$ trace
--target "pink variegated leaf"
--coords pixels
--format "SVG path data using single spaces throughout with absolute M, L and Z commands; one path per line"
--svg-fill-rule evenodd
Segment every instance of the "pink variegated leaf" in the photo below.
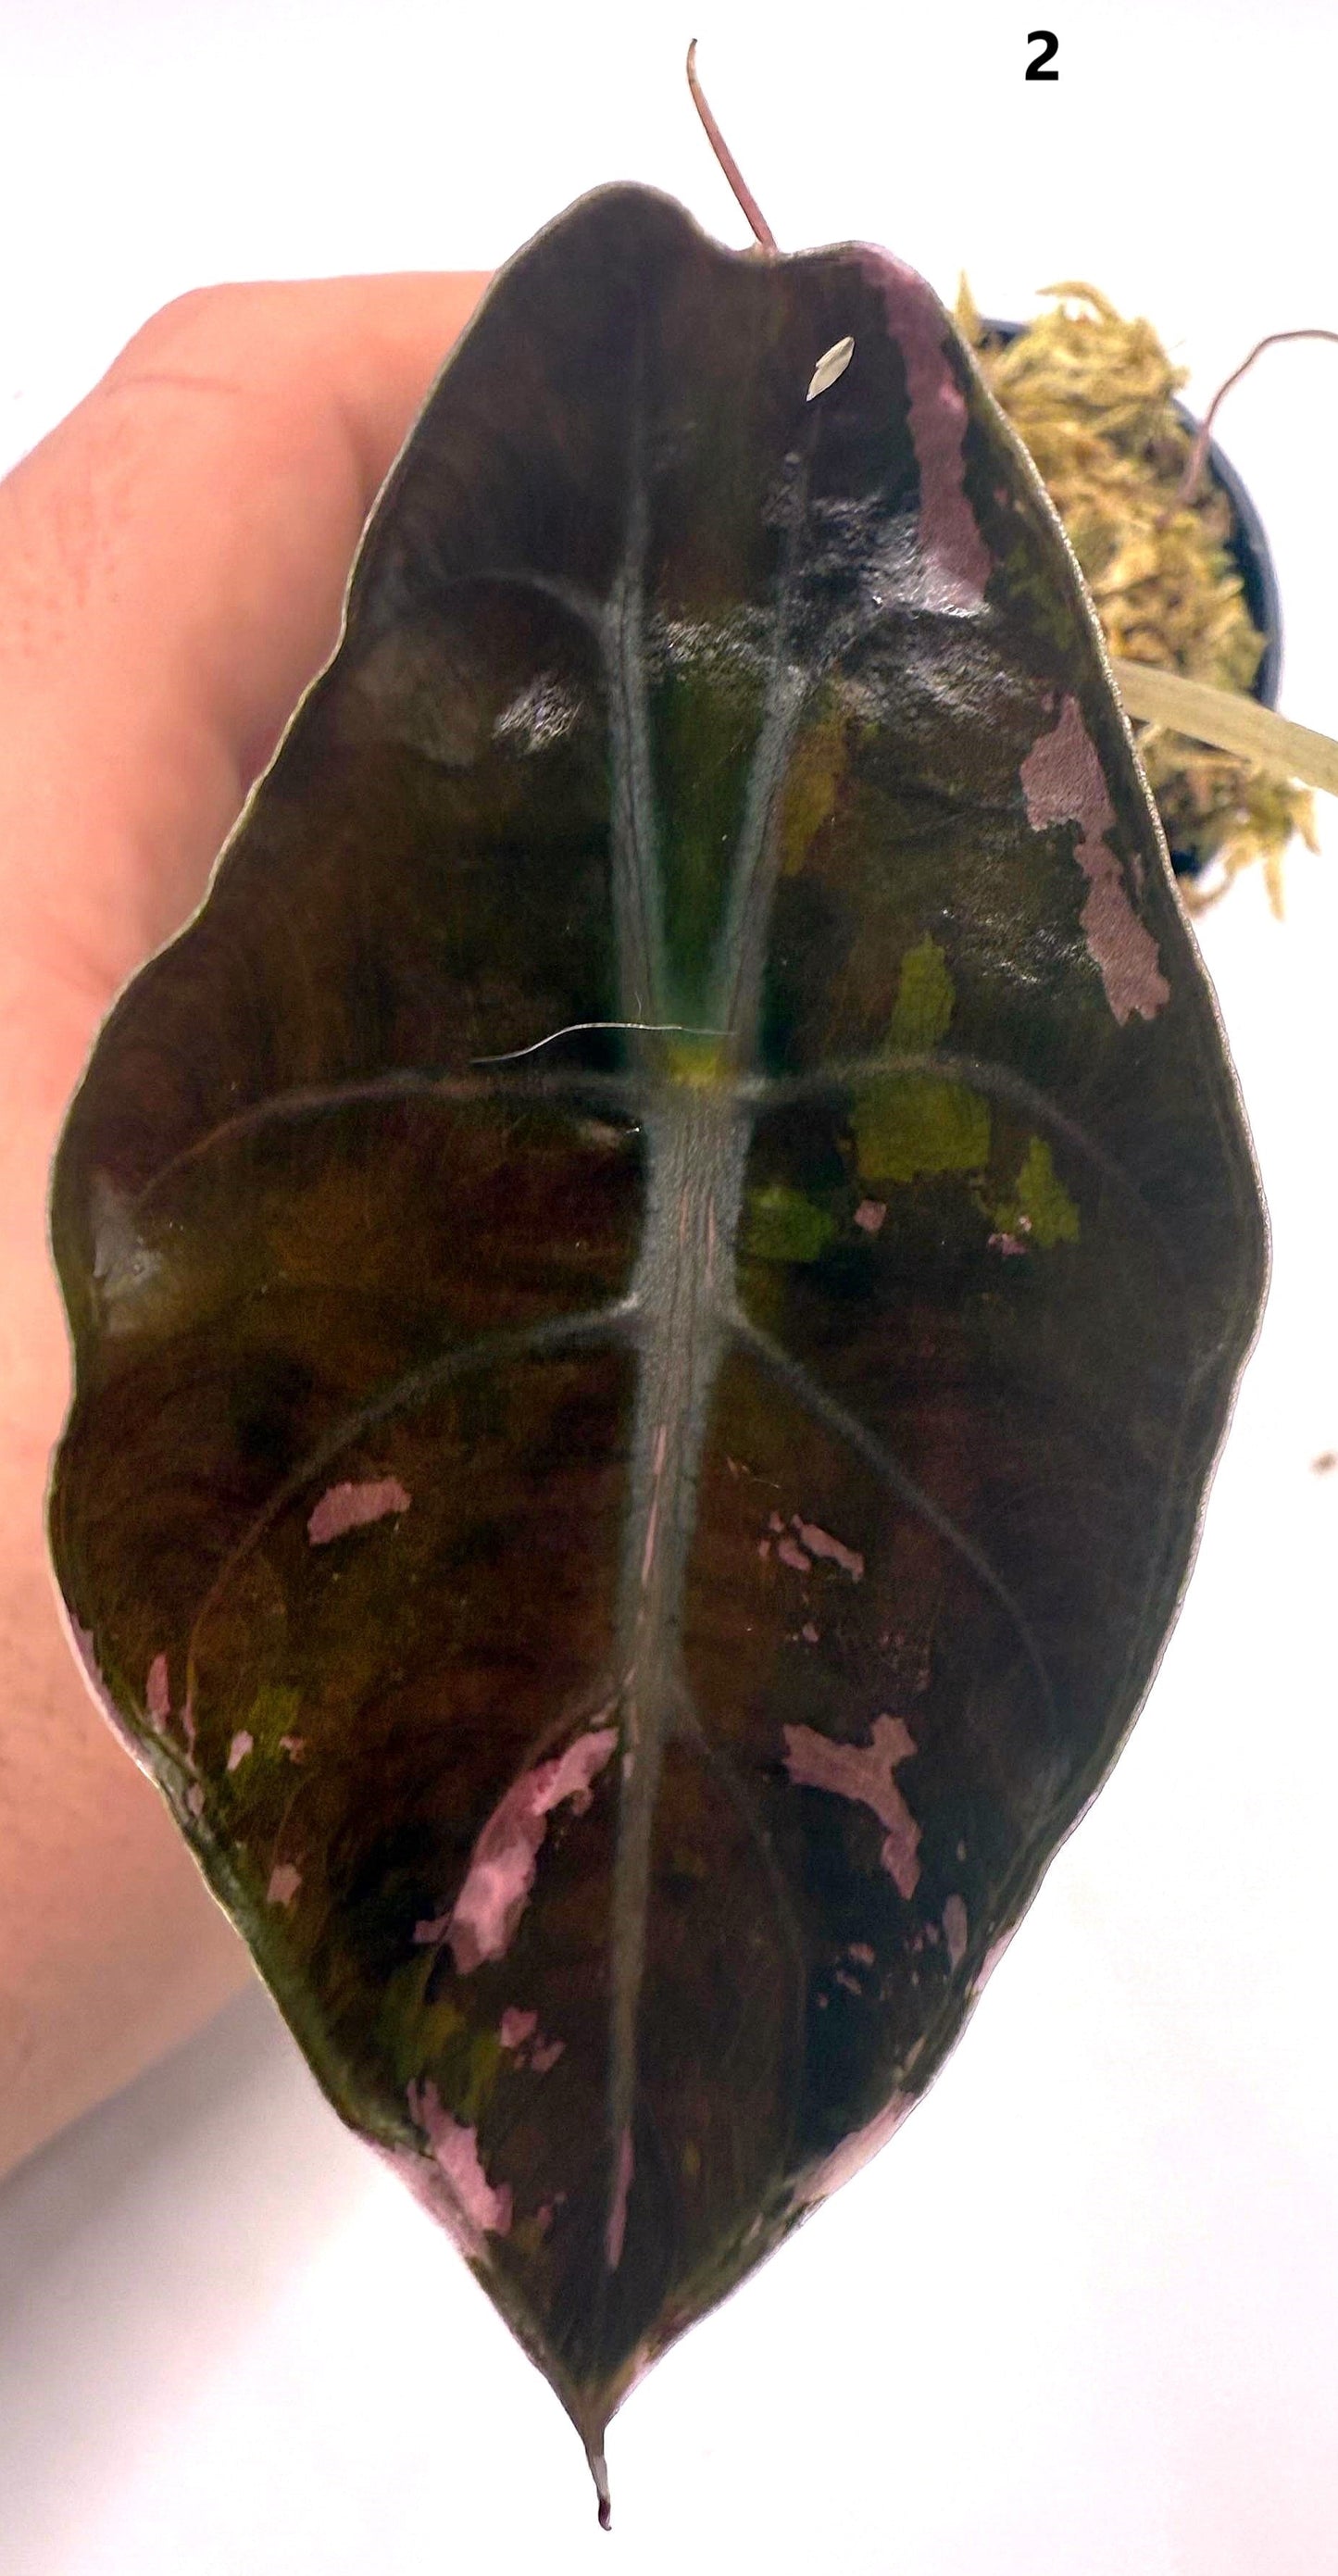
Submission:
M 500 274 L 440 380 L 367 530 L 338 655 L 302 704 L 192 923 L 116 1004 L 72 1110 L 55 1174 L 54 1237 L 79 1366 L 51 1504 L 54 1558 L 98 1686 L 238 1925 L 330 2098 L 448 2225 L 601 2461 L 606 2419 L 642 2369 L 887 2137 L 931 2081 L 1047 1861 L 1105 1775 L 1145 1693 L 1188 1572 L 1203 1496 L 1263 1291 L 1264 1218 L 1229 1064 L 1078 573 L 1042 491 L 930 289 L 879 251 L 732 255 L 661 196 L 621 186 L 584 199 Z

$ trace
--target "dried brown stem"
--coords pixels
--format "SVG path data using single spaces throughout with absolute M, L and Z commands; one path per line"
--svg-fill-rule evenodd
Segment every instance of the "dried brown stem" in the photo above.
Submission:
M 1306 327 L 1271 333 L 1262 338 L 1217 390 L 1199 427 L 1176 498 L 1177 505 L 1189 504 L 1198 492 L 1211 438 L 1213 424 L 1223 399 L 1246 374 L 1261 354 L 1271 346 L 1302 339 L 1319 339 L 1338 343 L 1338 332 L 1320 327 Z
M 688 47 L 686 70 L 690 92 L 709 141 L 731 189 L 759 245 L 771 251 L 778 250 L 776 239 L 746 184 L 705 97 L 695 70 L 696 37 Z

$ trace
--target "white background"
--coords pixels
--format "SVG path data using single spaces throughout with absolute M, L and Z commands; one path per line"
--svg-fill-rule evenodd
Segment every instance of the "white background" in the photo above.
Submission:
M 1216 1486 L 1191 1595 L 1144 1716 L 1109 1786 L 1055 1866 L 946 2073 L 894 2146 L 647 2381 L 612 2431 L 615 2537 L 599 2539 L 580 2451 L 556 2405 L 444 2241 L 329 2114 L 263 1996 L 247 1997 L 184 2053 L 38 2157 L 0 2193 L 0 2564 L 9 2576 L 423 2576 L 461 2566 L 723 2570 L 747 2555 L 777 2575 L 817 2566 L 875 2576 L 1311 2576 L 1338 2563 L 1338 2124 L 1333 1993 L 1338 1480 L 1310 1463 L 1338 1443 L 1333 1002 L 1338 965 L 1338 806 L 1325 803 L 1322 859 L 1293 856 L 1286 926 L 1243 884 L 1203 930 L 1255 1135 L 1276 1235 L 1273 1298 Z M 208 279 L 495 264 L 578 192 L 614 176 L 668 187 L 727 241 L 745 237 L 688 108 L 680 62 L 693 32 L 710 96 L 783 245 L 865 236 L 897 249 L 950 297 L 963 264 L 985 310 L 1023 316 L 1050 279 L 1086 275 L 1159 324 L 1205 394 L 1264 330 L 1338 319 L 1333 177 L 1338 18 L 1329 1 L 1039 0 L 926 8 L 638 6 L 492 6 L 469 15 L 431 0 L 0 0 L 0 464 L 11 461 L 75 400 L 156 304 Z M 1270 529 L 1285 603 L 1285 711 L 1338 731 L 1333 478 L 1338 352 L 1319 345 L 1273 356 L 1233 398 L 1221 431 Z M 1058 32 L 1058 84 L 1024 84 L 1027 28 Z

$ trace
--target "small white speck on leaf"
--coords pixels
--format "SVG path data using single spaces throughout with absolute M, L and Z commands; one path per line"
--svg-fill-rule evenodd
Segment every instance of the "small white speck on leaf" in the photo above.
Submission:
M 844 373 L 852 358 L 855 344 L 853 336 L 847 335 L 826 351 L 817 362 L 807 391 L 806 400 L 810 402 L 830 387 Z

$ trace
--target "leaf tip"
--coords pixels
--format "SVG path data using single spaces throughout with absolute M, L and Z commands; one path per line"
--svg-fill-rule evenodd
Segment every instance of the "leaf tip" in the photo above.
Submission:
M 597 2496 L 597 2512 L 599 2527 L 606 2532 L 611 2529 L 611 2495 L 602 2440 L 597 2443 L 587 2441 L 586 2454 Z

